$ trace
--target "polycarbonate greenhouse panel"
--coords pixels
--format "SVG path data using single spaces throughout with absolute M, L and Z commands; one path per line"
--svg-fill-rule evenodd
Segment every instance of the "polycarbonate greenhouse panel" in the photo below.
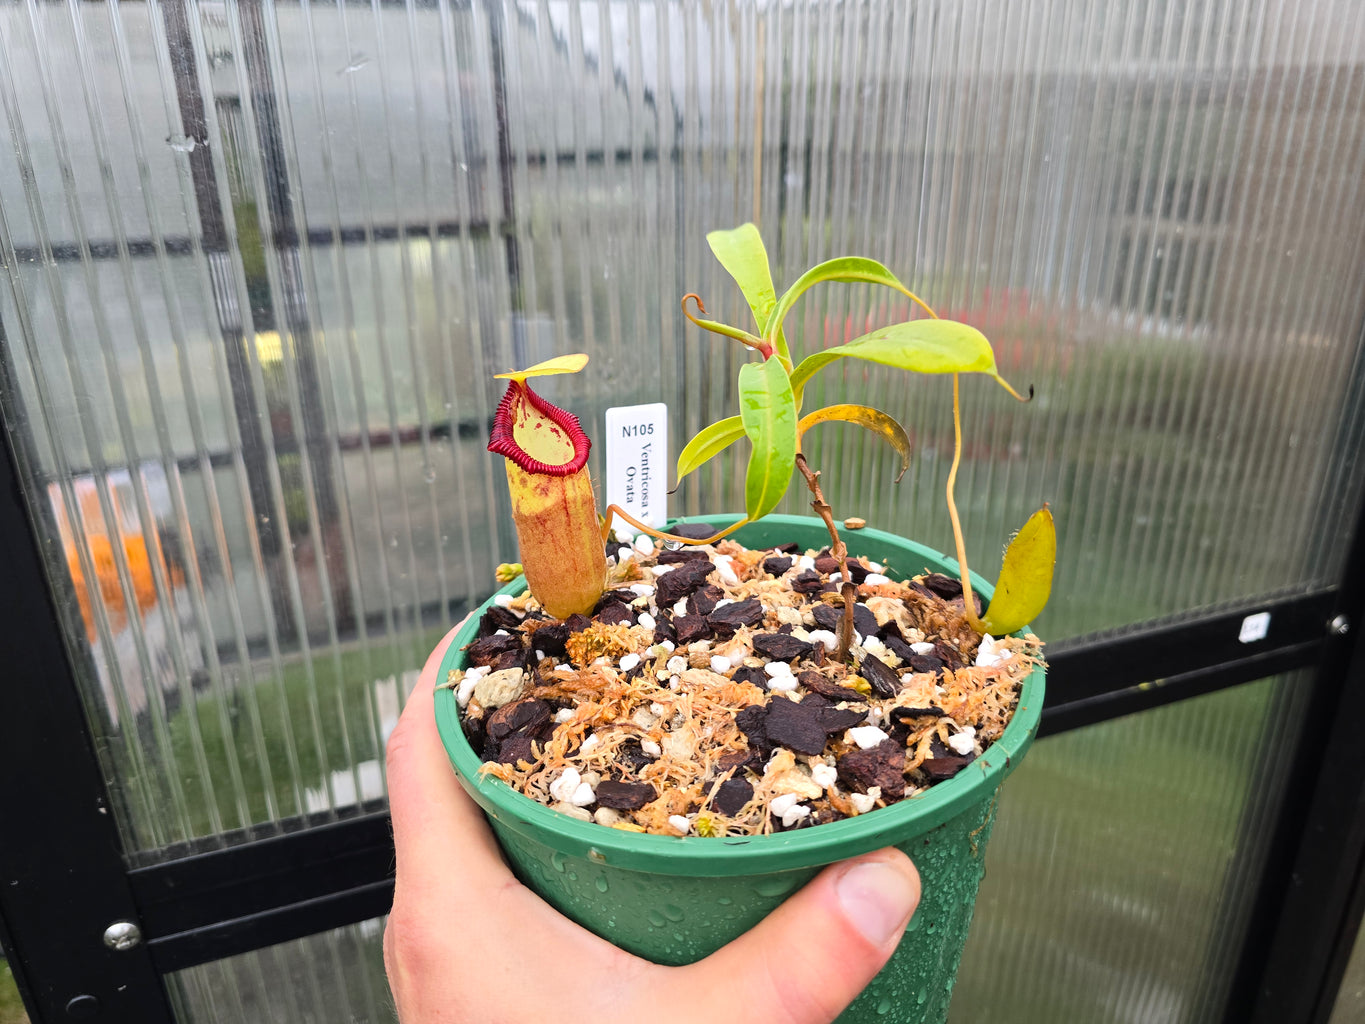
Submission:
M 1040 741 L 1004 788 L 972 929 L 957 983 L 950 1022 L 1006 1020 L 1014 1024 L 1053 1024 L 1060 1021 L 1204 1022 L 1221 1020 L 1284 790 L 1285 774 L 1303 724 L 1311 678 L 1304 672 L 1251 683 Z
M 354 1024 L 387 1024 L 396 1018 L 381 959 L 384 919 L 375 919 L 182 971 L 166 978 L 179 1020 L 186 1024 L 331 1024 L 342 1020 Z
M 1333 583 L 1364 473 L 1344 437 L 1365 306 L 1365 9 L 1344 0 L 1175 3 L 1029 2 L 325 4 L 282 2 L 87 4 L 2 0 L 0 13 L 0 245 L 0 391 L 127 847 L 144 861 L 278 830 L 383 806 L 383 742 L 429 648 L 493 583 L 494 566 L 517 559 L 500 464 L 483 450 L 499 371 L 569 350 L 591 354 L 588 372 L 544 387 L 599 436 L 608 406 L 665 401 L 672 453 L 701 426 L 731 413 L 741 349 L 686 326 L 677 302 L 696 291 L 716 316 L 744 323 L 743 301 L 705 247 L 705 231 L 757 220 L 781 285 L 818 260 L 851 252 L 881 259 L 944 314 L 977 324 L 994 340 L 1005 375 L 1038 396 L 1022 406 L 984 379 L 963 382 L 967 446 L 958 491 L 974 567 L 994 576 L 1005 539 L 1040 502 L 1051 502 L 1061 537 L 1054 601 L 1035 626 L 1051 640 L 1281 589 Z M 951 453 L 950 384 L 850 362 L 822 371 L 811 401 L 867 401 L 900 417 L 915 442 L 911 470 L 893 487 L 892 456 L 865 433 L 825 426 L 808 444 L 837 512 L 946 547 L 951 539 L 942 495 Z M 786 326 L 795 349 L 807 353 L 909 311 L 892 293 L 834 285 L 801 302 Z M 678 514 L 740 507 L 740 470 L 724 461 L 693 475 L 670 500 Z

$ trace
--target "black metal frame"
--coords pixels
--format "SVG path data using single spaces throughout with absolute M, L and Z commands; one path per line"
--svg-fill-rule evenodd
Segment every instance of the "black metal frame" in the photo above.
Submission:
M 0 760 L 8 784 L 0 788 L 0 822 L 18 823 L 43 842 L 0 842 L 0 935 L 34 1024 L 76 1018 L 173 1022 L 164 974 L 384 914 L 391 903 L 393 851 L 389 822 L 382 805 L 367 805 L 343 821 L 289 820 L 272 836 L 230 835 L 221 849 L 186 844 L 143 866 L 123 848 L 78 691 L 76 653 L 66 646 L 59 614 L 75 602 L 48 589 L 41 539 L 55 535 L 50 523 L 34 524 L 22 488 L 24 425 L 5 421 L 9 442 L 0 461 L 0 558 L 9 570 L 9 585 L 0 592 L 0 658 L 8 676 L 0 691 Z M 1265 596 L 1262 600 L 1057 645 L 1050 653 L 1049 699 L 1039 733 L 1051 735 L 1291 670 L 1316 668 L 1308 720 L 1328 734 L 1304 736 L 1290 771 L 1289 792 L 1311 794 L 1311 799 L 1288 799 L 1281 808 L 1226 1016 L 1227 1024 L 1321 1024 L 1329 1013 L 1365 904 L 1365 758 L 1359 753 L 1358 723 L 1365 722 L 1365 513 L 1357 509 L 1351 552 L 1340 586 Z M 168 43 L 175 52 L 184 134 L 202 141 L 205 114 L 192 63 L 183 0 L 167 0 Z M 205 253 L 224 258 L 223 215 L 205 146 L 191 153 Z M 313 246 L 435 232 L 453 237 L 461 227 L 441 224 L 308 234 Z M 516 223 L 505 111 L 498 89 L 498 157 L 503 224 Z M 282 251 L 298 247 L 284 195 L 271 195 L 272 243 Z M 105 928 L 118 920 L 137 924 L 143 941 L 122 952 L 104 945 Z M 503 230 L 506 265 L 516 303 L 520 262 L 515 231 Z M 1266 637 L 1248 644 L 1239 638 L 1246 615 L 1270 613 Z M 502 75 L 500 14 L 490 16 L 495 73 Z M 266 106 L 273 102 L 271 83 L 257 75 L 252 86 Z M 1357 452 L 1365 441 L 1358 423 L 1340 440 Z M 47 258 L 82 258 L 83 253 L 58 249 Z M 117 254 L 97 242 L 88 258 Z M 466 229 L 492 236 L 489 225 L 479 222 Z M 1356 368 L 1356 386 L 1365 387 L 1361 361 Z M 269 154 L 275 144 L 269 136 L 258 141 Z

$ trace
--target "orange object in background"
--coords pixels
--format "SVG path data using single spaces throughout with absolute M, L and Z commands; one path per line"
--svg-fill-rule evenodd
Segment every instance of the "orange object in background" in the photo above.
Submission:
M 171 588 L 183 586 L 183 573 L 178 565 L 168 564 L 154 527 L 154 549 L 149 552 L 131 490 L 132 480 L 128 471 L 110 471 L 105 480 L 114 521 L 109 523 L 103 513 L 94 476 L 84 475 L 73 479 L 72 486 L 80 514 L 80 525 L 95 578 L 93 588 L 87 581 L 75 533 L 59 485 L 49 484 L 48 492 L 63 546 L 66 565 L 72 581 L 88 641 L 94 644 L 97 632 L 91 593 L 97 591 L 112 632 L 117 633 L 126 627 L 131 613 L 115 556 L 116 541 L 123 557 L 137 614 L 142 615 L 158 603 L 151 559 L 158 558 Z

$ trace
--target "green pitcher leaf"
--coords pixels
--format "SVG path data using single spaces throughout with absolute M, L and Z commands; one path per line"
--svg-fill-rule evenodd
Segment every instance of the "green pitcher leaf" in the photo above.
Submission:
M 808 270 L 784 293 L 770 313 L 768 321 L 763 327 L 764 336 L 771 341 L 771 335 L 781 330 L 783 321 L 803 293 L 815 285 L 823 282 L 866 283 L 883 284 L 913 298 L 912 294 L 889 269 L 877 261 L 861 257 L 841 257 L 824 262 Z
M 811 427 L 821 422 L 840 421 L 849 422 L 865 427 L 883 438 L 895 448 L 901 458 L 901 466 L 895 482 L 899 482 L 910 465 L 911 443 L 906 430 L 893 418 L 887 414 L 865 406 L 849 404 L 840 404 L 826 407 L 808 414 L 798 422 L 798 435 L 802 434 Z
M 1049 509 L 1045 506 L 1033 514 L 1007 547 L 1000 576 L 992 600 L 983 620 L 987 632 L 996 636 L 1012 633 L 1024 627 L 1041 612 L 1049 598 L 1055 562 L 1056 548 L 1055 526 Z
M 677 460 L 677 483 L 746 434 L 740 416 L 732 416 L 711 424 L 703 429 L 687 443 Z
M 795 464 L 797 425 L 795 400 L 787 373 L 776 357 L 760 362 L 750 362 L 741 366 L 738 379 L 741 416 L 744 430 L 753 447 L 746 475 L 745 491 L 746 515 L 751 520 L 757 520 L 773 510 L 787 490 Z
M 764 334 L 767 322 L 776 301 L 768 255 L 758 228 L 751 222 L 730 230 L 720 230 L 707 233 L 707 241 L 714 255 L 739 286 L 753 312 L 759 334 Z M 786 340 L 780 330 L 772 341 L 777 351 L 787 356 Z
M 839 359 L 851 357 L 918 373 L 950 373 L 973 372 L 985 373 L 1004 383 L 999 376 L 991 344 L 980 331 L 969 325 L 949 320 L 924 318 L 891 325 L 873 331 L 845 344 L 814 353 L 801 361 L 792 372 L 791 381 L 794 390 L 799 394 L 813 374 L 829 363 Z

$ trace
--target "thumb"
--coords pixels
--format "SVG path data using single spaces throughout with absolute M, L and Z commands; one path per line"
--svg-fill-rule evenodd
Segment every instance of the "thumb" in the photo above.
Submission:
M 920 878 L 912 862 L 900 851 L 890 848 L 828 867 L 752 930 L 693 966 L 679 970 L 690 991 L 728 991 L 736 997 L 735 1005 L 744 1007 L 744 1018 L 778 1024 L 828 1024 L 855 998 L 890 958 L 920 900 Z

